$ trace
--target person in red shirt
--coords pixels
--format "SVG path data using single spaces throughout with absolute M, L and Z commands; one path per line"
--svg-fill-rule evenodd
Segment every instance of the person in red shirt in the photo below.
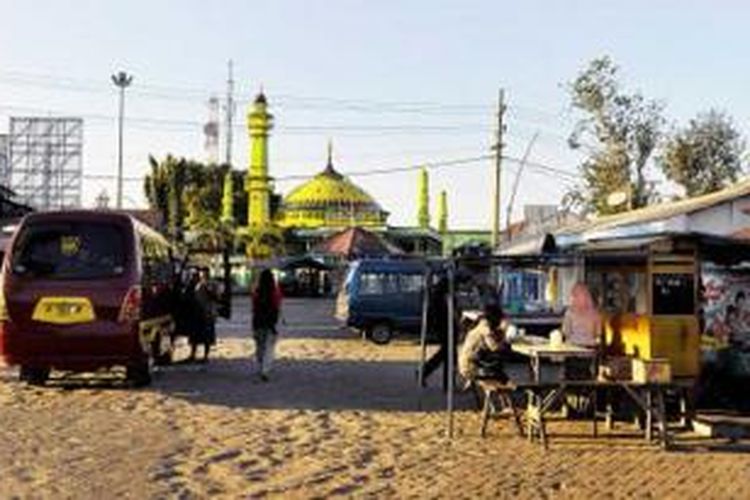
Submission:
M 278 333 L 276 327 L 280 317 L 282 298 L 282 293 L 270 269 L 264 269 L 260 274 L 257 284 L 252 294 L 252 322 L 253 334 L 256 346 L 255 352 L 261 380 L 265 382 L 269 380 L 269 375 L 274 357 L 274 351 Z

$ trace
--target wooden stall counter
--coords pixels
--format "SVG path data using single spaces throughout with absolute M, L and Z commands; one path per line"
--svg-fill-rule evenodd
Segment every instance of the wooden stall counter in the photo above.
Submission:
M 605 318 L 605 339 L 608 351 L 612 354 L 623 354 L 647 360 L 665 359 L 669 361 L 672 375 L 676 377 L 694 377 L 698 375 L 700 362 L 700 335 L 696 316 L 683 315 L 677 316 L 653 316 L 633 314 L 619 314 Z

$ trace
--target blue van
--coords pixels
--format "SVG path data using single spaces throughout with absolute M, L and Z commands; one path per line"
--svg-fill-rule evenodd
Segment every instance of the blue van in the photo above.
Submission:
M 420 330 L 426 274 L 428 267 L 427 262 L 415 260 L 360 260 L 350 264 L 346 277 L 337 297 L 336 306 L 336 317 L 348 326 L 362 331 L 366 337 L 378 344 L 388 344 L 396 332 L 416 333 Z

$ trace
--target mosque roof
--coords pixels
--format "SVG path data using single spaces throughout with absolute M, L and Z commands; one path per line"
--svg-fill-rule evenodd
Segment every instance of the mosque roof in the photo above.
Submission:
M 324 170 L 320 172 L 311 179 L 293 189 L 285 196 L 283 204 L 286 209 L 309 207 L 338 206 L 353 206 L 357 207 L 368 206 L 380 210 L 378 203 L 368 193 L 334 169 L 329 146 L 329 153 L 328 162 Z

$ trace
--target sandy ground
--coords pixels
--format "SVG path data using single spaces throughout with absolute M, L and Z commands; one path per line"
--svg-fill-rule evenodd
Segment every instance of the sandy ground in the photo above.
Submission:
M 419 351 L 413 340 L 404 339 L 385 347 L 374 346 L 336 328 L 329 318 L 331 303 L 322 301 L 288 301 L 277 367 L 269 384 L 255 380 L 247 307 L 235 307 L 235 320 L 223 324 L 215 358 L 208 366 L 184 365 L 165 368 L 151 388 L 136 390 L 121 387 L 112 377 L 96 380 L 93 386 L 67 382 L 34 389 L 17 382 L 14 369 L 0 369 L 0 498 L 153 498 L 252 497 L 319 498 L 334 496 L 419 498 L 544 497 L 613 497 L 750 498 L 750 444 L 728 444 L 681 437 L 678 451 L 663 452 L 647 444 L 626 424 L 594 441 L 589 435 L 589 424 L 563 421 L 551 423 L 552 445 L 548 452 L 517 437 L 508 421 L 498 420 L 485 440 L 479 437 L 479 418 L 470 398 L 460 397 L 456 421 L 457 437 L 449 444 L 446 438 L 442 396 L 437 386 L 420 392 L 415 388 L 414 373 Z

